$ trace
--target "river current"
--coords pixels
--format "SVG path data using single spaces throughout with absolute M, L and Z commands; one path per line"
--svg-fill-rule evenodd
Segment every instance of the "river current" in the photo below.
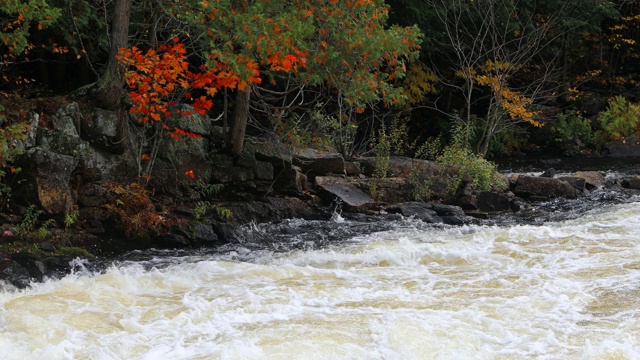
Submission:
M 0 346 L 2 359 L 432 359 L 640 359 L 640 202 L 604 205 L 588 211 L 574 219 L 530 225 L 480 225 L 456 227 L 427 225 L 411 219 L 364 224 L 337 216 L 328 223 L 294 220 L 277 225 L 254 225 L 246 229 L 256 239 L 210 251 L 180 254 L 157 252 L 131 255 L 99 271 L 89 271 L 78 258 L 74 274 L 19 290 L 0 285 Z

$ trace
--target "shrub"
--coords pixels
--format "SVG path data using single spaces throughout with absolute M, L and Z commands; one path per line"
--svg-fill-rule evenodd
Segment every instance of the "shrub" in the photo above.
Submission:
M 581 141 L 583 144 L 588 145 L 592 144 L 594 140 L 594 134 L 591 127 L 591 122 L 583 117 L 579 112 L 570 111 L 566 111 L 558 115 L 557 123 L 555 125 L 552 130 L 554 135 L 554 141 L 560 143 L 572 141 L 577 139 Z
M 157 212 L 147 190 L 138 183 L 132 183 L 127 185 L 115 184 L 110 184 L 109 189 L 112 194 L 116 196 L 116 201 L 102 206 L 109 211 L 110 216 L 122 225 L 125 235 L 131 238 L 143 239 L 165 232 L 167 224 L 164 217 Z
M 598 135 L 599 142 L 622 140 L 627 137 L 638 132 L 638 126 L 640 122 L 640 105 L 629 102 L 622 96 L 617 96 L 608 100 L 608 108 L 598 116 L 598 120 L 602 129 Z

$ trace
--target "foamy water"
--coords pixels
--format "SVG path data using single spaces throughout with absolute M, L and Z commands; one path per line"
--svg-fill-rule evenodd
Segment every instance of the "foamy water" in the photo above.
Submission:
M 429 228 L 409 227 L 352 238 L 345 243 L 321 249 L 280 253 L 264 251 L 249 262 L 229 261 L 229 254 L 171 259 L 168 265 L 149 269 L 149 264 L 128 263 L 110 267 L 104 274 L 74 274 L 60 280 L 37 284 L 27 291 L 0 291 L 0 348 L 5 359 L 640 359 L 640 203 L 616 206 L 569 221 L 542 226 Z M 336 228 L 346 223 L 335 221 Z

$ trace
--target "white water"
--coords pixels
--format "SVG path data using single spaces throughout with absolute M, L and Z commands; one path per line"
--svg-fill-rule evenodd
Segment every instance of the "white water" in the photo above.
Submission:
M 74 274 L 60 280 L 37 284 L 27 291 L 0 291 L 0 350 L 2 359 L 527 359 L 640 359 L 640 202 L 597 211 L 578 219 L 544 226 L 484 227 L 458 227 L 421 230 L 408 228 L 359 237 L 331 248 L 283 253 L 262 252 L 251 262 L 228 261 L 232 255 L 183 258 L 170 265 L 149 269 L 134 263 L 111 267 L 101 275 Z

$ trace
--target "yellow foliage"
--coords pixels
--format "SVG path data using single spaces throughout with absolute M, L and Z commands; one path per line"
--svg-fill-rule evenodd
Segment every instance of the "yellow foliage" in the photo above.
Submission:
M 414 63 L 409 64 L 404 80 L 403 78 L 402 86 L 410 104 L 416 104 L 425 101 L 427 94 L 437 92 L 435 85 L 438 79 L 436 75 L 425 65 L 421 63 L 414 62 Z
M 482 74 L 472 71 L 466 71 L 467 74 L 471 73 L 478 84 L 482 86 L 486 86 L 490 88 L 496 101 L 502 109 L 508 113 L 509 117 L 513 120 L 523 120 L 537 127 L 543 126 L 543 124 L 535 120 L 536 112 L 529 109 L 533 102 L 533 100 L 509 88 L 507 83 L 508 73 L 514 70 L 512 65 L 508 63 L 487 61 L 480 70 Z

